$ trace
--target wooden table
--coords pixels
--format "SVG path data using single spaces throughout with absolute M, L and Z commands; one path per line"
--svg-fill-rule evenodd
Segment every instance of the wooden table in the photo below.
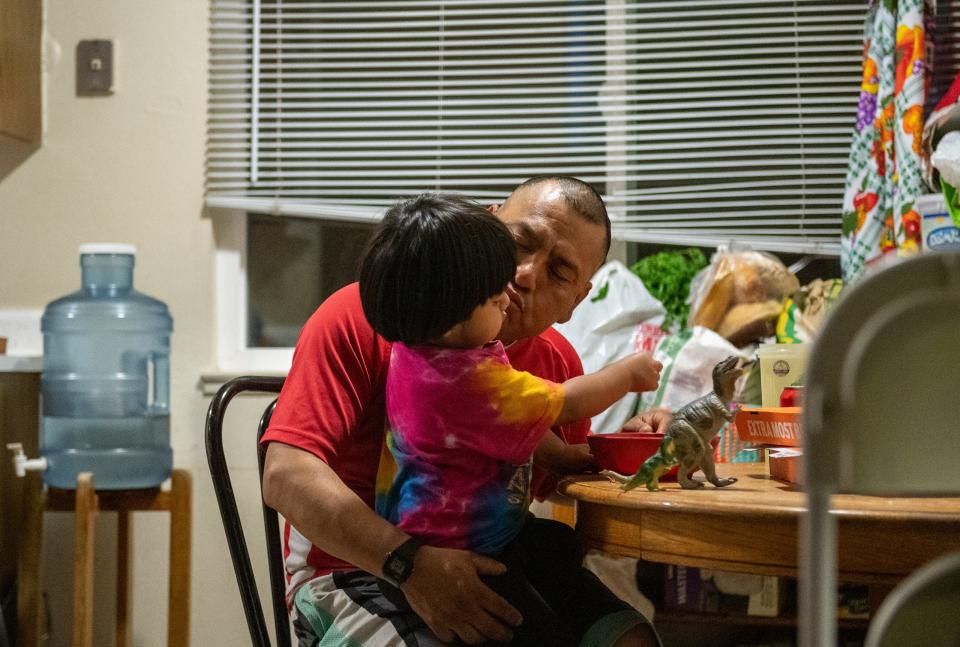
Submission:
M 805 509 L 805 494 L 764 474 L 763 463 L 719 464 L 719 475 L 738 477 L 738 483 L 720 490 L 708 484 L 701 490 L 683 490 L 675 483 L 661 481 L 662 492 L 651 492 L 641 489 L 623 493 L 617 485 L 601 477 L 575 477 L 560 481 L 558 492 L 577 500 L 576 528 L 586 546 L 612 554 L 636 557 L 650 561 L 738 572 L 797 577 L 798 518 Z M 832 507 L 838 519 L 839 580 L 892 585 L 924 563 L 944 553 L 960 548 L 960 498 L 886 498 L 848 495 L 836 495 Z

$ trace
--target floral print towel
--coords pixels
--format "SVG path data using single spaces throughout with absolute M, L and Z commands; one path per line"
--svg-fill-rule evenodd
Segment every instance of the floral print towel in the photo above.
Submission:
M 917 252 L 921 241 L 919 214 L 913 208 L 915 198 L 923 192 L 923 172 L 920 155 L 926 88 L 924 22 L 924 0 L 875 0 L 870 6 L 865 23 L 863 54 L 863 74 L 856 125 L 850 150 L 844 196 L 841 263 L 844 279 L 854 282 L 866 265 L 887 253 L 894 252 L 907 255 Z

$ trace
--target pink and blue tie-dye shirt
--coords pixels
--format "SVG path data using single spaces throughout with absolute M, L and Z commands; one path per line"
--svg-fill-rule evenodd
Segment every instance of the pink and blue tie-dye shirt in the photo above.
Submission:
M 378 511 L 397 526 L 429 545 L 468 549 L 483 554 L 497 554 L 519 532 L 530 501 L 531 454 L 559 415 L 563 402 L 563 386 L 511 368 L 501 342 L 494 342 L 479 349 L 455 349 L 425 346 L 409 347 L 397 342 L 393 345 L 386 389 L 389 428 L 387 443 L 397 463 L 397 471 L 387 496 L 378 500 Z

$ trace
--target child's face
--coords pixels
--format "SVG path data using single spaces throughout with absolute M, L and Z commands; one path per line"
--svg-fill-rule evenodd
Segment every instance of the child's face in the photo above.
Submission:
M 505 291 L 490 298 L 484 303 L 474 308 L 469 318 L 450 329 L 441 338 L 440 343 L 445 346 L 464 348 L 479 347 L 495 339 L 503 323 L 506 310 L 509 304 L 509 298 Z

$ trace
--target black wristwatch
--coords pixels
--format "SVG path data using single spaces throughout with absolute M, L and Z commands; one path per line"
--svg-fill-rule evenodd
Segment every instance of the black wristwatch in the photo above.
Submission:
M 415 554 L 420 549 L 421 545 L 416 539 L 410 538 L 388 553 L 382 567 L 384 578 L 391 584 L 399 588 L 400 585 L 409 578 L 413 570 Z

